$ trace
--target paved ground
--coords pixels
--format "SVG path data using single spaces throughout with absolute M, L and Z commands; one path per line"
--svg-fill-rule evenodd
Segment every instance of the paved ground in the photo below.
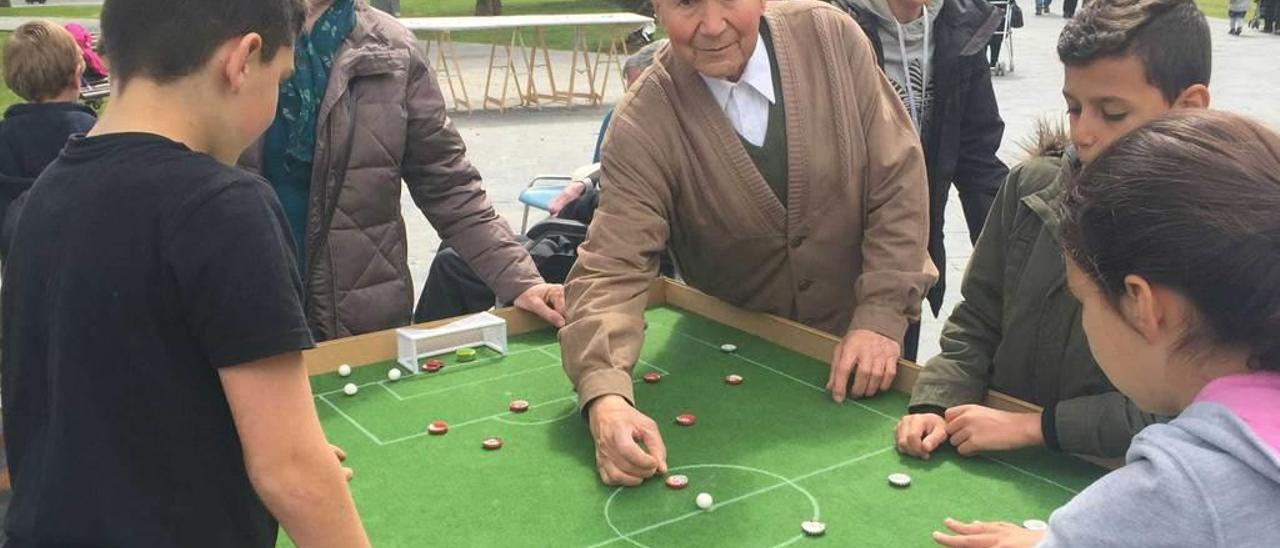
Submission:
M 498 211 L 518 228 L 521 210 L 515 197 L 533 175 L 543 173 L 565 173 L 589 160 L 604 107 L 581 107 L 570 110 L 559 108 L 535 112 L 518 110 L 455 115 L 455 121 L 470 147 L 470 157 L 481 170 Z M 1063 71 L 1056 57 L 1055 44 L 1064 20 L 1057 16 L 1036 17 L 1028 12 L 1025 27 L 1014 34 L 1015 72 L 994 81 L 1007 127 L 1001 157 L 1011 164 L 1021 159 L 1017 143 L 1028 136 L 1035 118 L 1059 116 L 1066 110 L 1060 92 Z M 1262 62 L 1280 55 L 1280 37 L 1260 35 L 1251 31 L 1240 37 L 1226 35 L 1227 21 L 1213 18 L 1215 78 L 1212 87 L 1215 107 L 1250 114 L 1280 129 L 1280 71 L 1260 69 Z M 949 290 L 942 318 L 946 317 L 958 298 L 958 289 L 971 249 L 959 205 L 953 202 L 947 220 Z M 409 224 L 411 268 L 419 290 L 439 239 L 406 197 L 405 214 Z M 469 83 L 473 97 L 483 85 L 483 69 L 488 53 L 488 47 L 459 46 Z M 941 320 L 927 317 L 921 348 L 921 358 L 936 354 Z M 611 83 L 610 101 L 615 100 L 619 90 Z

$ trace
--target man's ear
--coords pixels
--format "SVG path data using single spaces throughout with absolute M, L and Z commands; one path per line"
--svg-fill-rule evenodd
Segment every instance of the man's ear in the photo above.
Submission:
M 263 41 L 260 35 L 256 33 L 250 33 L 230 42 L 224 47 L 228 50 L 225 56 L 225 64 L 222 70 L 232 93 L 238 93 L 243 86 L 250 71 L 257 70 L 265 70 L 261 58 L 263 47 Z
M 1185 89 L 1174 102 L 1174 108 L 1186 108 L 1207 109 L 1210 105 L 1210 92 L 1207 86 L 1200 84 L 1195 84 Z

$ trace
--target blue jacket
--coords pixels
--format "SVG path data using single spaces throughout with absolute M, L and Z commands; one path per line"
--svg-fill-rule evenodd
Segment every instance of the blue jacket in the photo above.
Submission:
M 0 123 L 0 256 L 7 254 L 8 246 L 17 215 L 10 206 L 17 198 L 28 190 L 40 174 L 61 152 L 70 136 L 88 132 L 96 122 L 96 116 L 92 110 L 80 103 L 30 103 L 11 106 Z

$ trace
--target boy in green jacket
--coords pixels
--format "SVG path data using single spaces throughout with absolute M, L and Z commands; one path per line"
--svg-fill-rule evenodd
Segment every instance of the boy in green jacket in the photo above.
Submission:
M 1105 457 L 1123 456 L 1133 435 L 1157 418 L 1142 412 L 1112 386 L 1091 356 L 1080 322 L 1080 306 L 1067 290 L 1058 234 L 1060 204 L 1073 174 L 1126 133 L 1174 108 L 1208 108 L 1211 49 L 1207 22 L 1192 0 L 1094 0 L 1064 27 L 1057 47 L 1065 67 L 1064 90 L 1070 122 L 1070 147 L 1044 126 L 1032 158 L 1014 169 L 996 198 L 962 284 L 962 298 L 943 329 L 940 354 L 928 361 L 914 388 L 908 413 L 896 427 L 897 450 L 924 459 L 947 440 L 963 455 L 1043 445 L 1055 450 Z M 988 390 L 996 390 L 1044 407 L 1041 413 L 1011 413 L 980 405 Z

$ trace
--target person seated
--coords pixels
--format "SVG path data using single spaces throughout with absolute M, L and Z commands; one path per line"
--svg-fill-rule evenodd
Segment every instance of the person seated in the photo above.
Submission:
M 1280 521 L 1274 515 L 1280 492 L 1280 289 L 1275 283 L 1280 259 L 1280 134 L 1244 117 L 1219 112 L 1181 111 L 1164 117 L 1123 138 L 1085 168 L 1066 195 L 1061 231 L 1069 292 L 1082 304 L 1080 317 L 1090 348 L 1108 377 L 1144 411 L 1178 418 L 1145 428 L 1134 438 L 1124 466 L 1096 481 L 1051 515 L 1046 531 L 1032 531 L 1002 522 L 945 523 L 955 534 L 933 533 L 938 544 L 955 547 L 1083 547 L 1109 546 L 1280 547 Z
M 567 325 L 559 332 L 563 362 L 594 437 L 598 477 L 607 484 L 635 485 L 666 470 L 666 452 L 656 423 L 636 408 L 631 374 L 643 343 L 647 291 L 669 249 L 686 283 L 730 304 L 753 311 L 782 316 L 842 338 L 832 357 L 827 389 L 835 402 L 874 395 L 891 387 L 908 322 L 918 319 L 921 302 L 937 274 L 925 251 L 928 235 L 928 188 L 920 142 L 908 114 L 879 67 L 869 41 L 851 18 L 835 7 L 812 0 L 786 1 L 654 0 L 654 8 L 670 39 L 616 109 L 603 146 L 600 203 L 566 287 Z
M 93 110 L 78 103 L 81 76 L 85 66 L 73 36 L 64 28 L 52 22 L 37 20 L 20 25 L 8 39 L 4 47 L 4 83 L 26 102 L 8 107 L 0 124 L 0 258 L 7 256 L 12 237 L 25 195 L 36 179 L 64 148 L 69 137 L 89 131 L 97 120 Z
M 459 316 L 487 310 L 495 305 L 496 295 L 470 265 L 451 247 L 443 245 L 432 261 L 414 316 L 417 323 Z M 600 170 L 599 161 L 600 147 L 608 128 L 613 113 L 612 108 L 604 117 L 593 156 L 593 163 L 573 171 L 569 182 L 549 204 L 549 212 L 554 218 L 575 221 L 584 225 L 590 225 L 598 203 Z M 583 238 L 573 234 L 532 256 L 541 276 L 551 283 L 561 283 L 567 277 L 572 261 L 560 260 L 567 256 L 576 257 L 576 251 Z M 628 89 L 652 63 L 654 54 L 667 42 L 663 39 L 647 45 L 625 60 L 623 69 Z M 522 241 L 529 249 L 535 244 L 525 237 Z M 669 275 L 674 272 L 669 266 L 666 271 Z M 552 256 L 557 260 L 546 260 Z
M 1124 134 L 1172 109 L 1208 108 L 1211 52 L 1208 24 L 1192 0 L 1093 0 L 1065 25 L 1058 43 L 1058 56 L 1065 66 L 1064 94 L 1069 116 L 1071 146 L 1063 150 L 1052 136 L 1041 136 L 1045 150 L 1014 169 L 999 194 L 971 258 L 962 286 L 962 298 L 943 328 L 940 354 L 927 361 L 914 387 L 908 412 L 896 428 L 896 445 L 900 452 L 924 459 L 948 441 L 963 455 L 1033 446 L 1102 457 L 1123 456 L 1133 435 L 1156 420 L 1115 388 L 1094 360 L 1080 325 L 1080 304 L 1067 290 L 1059 237 L 1060 207 L 1073 175 Z M 988 390 L 998 391 L 1043 407 L 1042 413 L 1012 413 L 981 405 Z

